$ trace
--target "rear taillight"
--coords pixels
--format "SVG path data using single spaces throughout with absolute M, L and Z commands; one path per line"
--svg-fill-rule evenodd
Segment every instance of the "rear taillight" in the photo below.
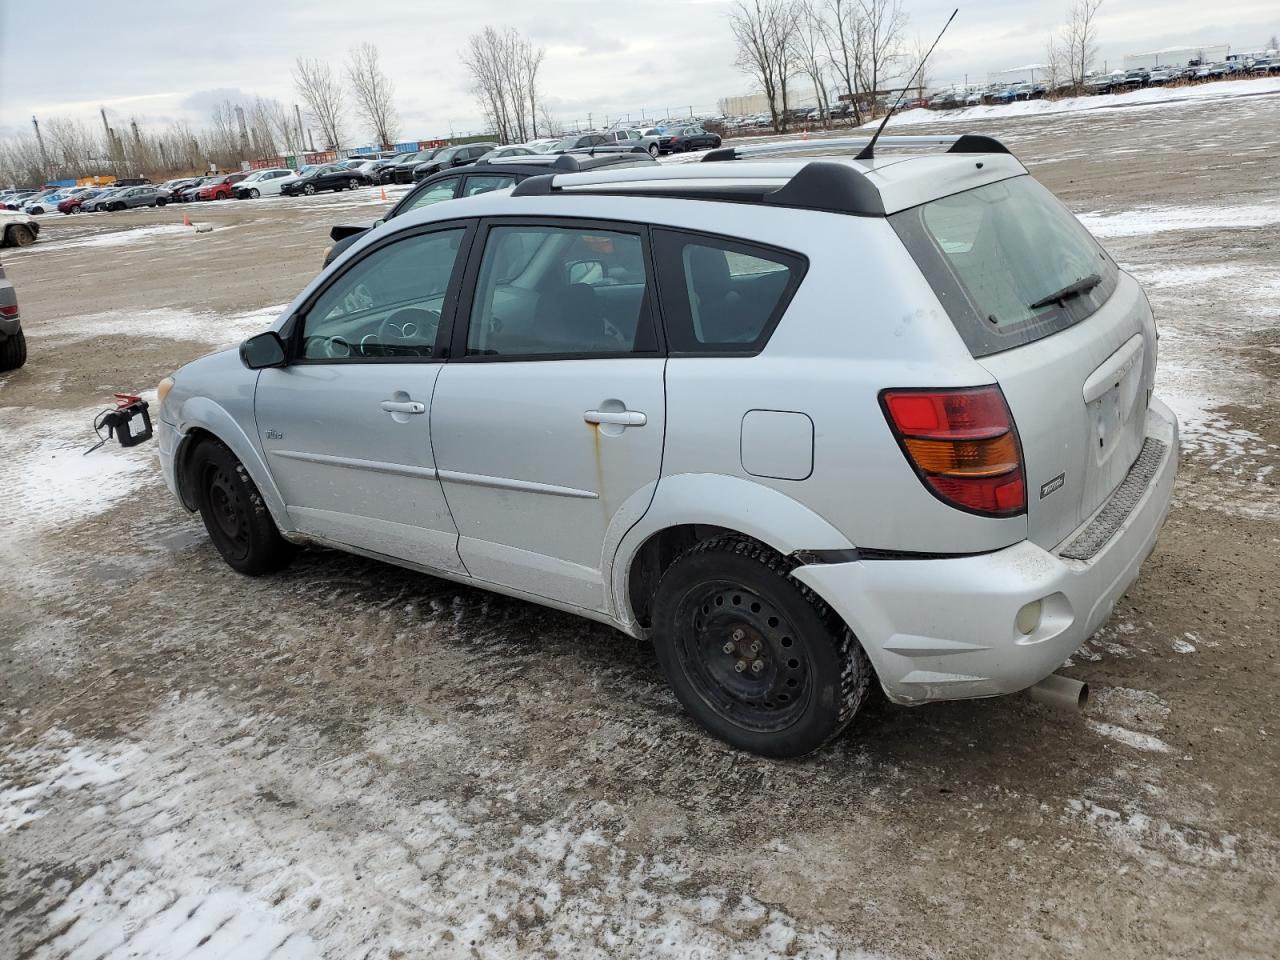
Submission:
M 10 317 L 14 317 L 18 315 L 18 305 L 10 305 L 8 306 L 0 306 L 0 316 Z
M 998 385 L 957 389 L 895 389 L 882 391 L 880 398 L 886 417 L 907 458 L 928 488 L 944 502 L 964 510 L 990 516 L 1012 516 L 1026 510 L 1026 487 L 1019 440 L 1010 412 Z

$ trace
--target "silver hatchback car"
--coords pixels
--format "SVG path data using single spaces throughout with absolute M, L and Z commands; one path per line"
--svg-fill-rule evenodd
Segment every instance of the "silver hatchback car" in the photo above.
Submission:
M 1038 685 L 1102 624 L 1151 551 L 1169 507 L 1177 465 L 1177 421 L 1152 394 L 1158 340 L 1145 294 L 1078 222 L 998 141 L 970 137 L 882 139 L 881 147 L 942 144 L 946 152 L 751 160 L 729 148 L 708 154 L 704 163 L 533 177 L 514 188 L 426 207 L 365 236 L 310 283 L 268 332 L 184 367 L 161 385 L 158 432 L 166 481 L 235 570 L 258 575 L 281 567 L 297 542 L 320 543 L 583 615 L 653 641 L 663 669 L 688 713 L 729 744 L 769 756 L 797 756 L 818 748 L 850 723 L 874 678 L 895 703 L 995 696 Z M 840 151 L 847 141 L 757 147 Z

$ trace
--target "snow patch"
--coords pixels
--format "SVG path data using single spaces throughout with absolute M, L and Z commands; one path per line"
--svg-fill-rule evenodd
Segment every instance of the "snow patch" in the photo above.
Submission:
M 110 336 L 160 337 L 169 339 L 198 341 L 217 347 L 233 346 L 248 336 L 267 330 L 286 308 L 286 303 L 229 314 L 170 308 L 159 308 L 147 310 L 116 310 L 82 316 L 68 317 L 36 329 L 35 333 L 53 345 Z
M 0 498 L 0 538 L 11 543 L 16 532 L 31 534 L 105 512 L 123 495 L 155 473 L 154 452 L 146 446 L 124 449 L 112 443 L 88 455 L 84 452 L 97 441 L 91 425 L 103 406 L 70 411 L 53 412 L 26 408 L 0 407 L 0 461 L 3 465 L 4 496 Z
M 1156 737 L 1112 724 L 1088 719 L 1087 725 L 1098 734 L 1138 750 L 1157 753 L 1168 753 L 1173 750 L 1168 744 Z
M 1194 207 L 1151 206 L 1115 213 L 1088 212 L 1076 215 L 1081 223 L 1095 236 L 1102 239 L 1141 236 L 1167 232 L 1210 229 L 1268 227 L 1280 224 L 1280 202 L 1259 204 Z
M 981 105 L 949 110 L 931 110 L 920 108 L 903 111 L 890 118 L 888 127 L 952 123 L 968 121 L 1045 117 L 1110 109 L 1141 108 L 1159 108 L 1178 105 L 1196 105 L 1237 98 L 1280 93 L 1280 76 L 1263 78 L 1213 82 L 1193 86 L 1153 87 L 1123 93 L 1062 98 L 1055 100 L 1040 99 L 993 105 Z M 876 127 L 881 120 L 877 119 L 863 125 L 863 129 Z

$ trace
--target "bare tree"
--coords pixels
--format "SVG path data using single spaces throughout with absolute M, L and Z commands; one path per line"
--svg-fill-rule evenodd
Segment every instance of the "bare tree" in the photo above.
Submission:
M 856 6 L 857 0 L 825 0 L 823 23 L 823 38 L 830 64 L 844 93 L 852 97 L 853 121 L 856 126 L 862 122 L 861 106 L 859 102 L 861 69 L 865 48 L 865 25 Z
M 1064 46 L 1059 32 L 1055 30 L 1050 33 L 1046 42 L 1045 57 L 1045 65 L 1043 78 L 1045 83 L 1047 96 L 1055 96 L 1061 84 L 1071 76 Z
M 908 19 L 897 0 L 857 0 L 865 38 L 863 57 L 859 60 L 863 83 L 870 95 L 871 110 L 874 117 L 881 83 L 903 56 L 903 35 Z
M 1080 90 L 1097 57 L 1098 50 L 1097 27 L 1097 15 L 1103 0 L 1076 0 L 1068 14 L 1065 42 L 1068 70 L 1077 94 Z
M 786 130 L 786 113 L 788 105 L 788 80 L 795 71 L 793 40 L 796 30 L 796 21 L 790 0 L 737 0 L 729 12 L 730 28 L 737 46 L 736 66 L 757 82 L 769 103 L 773 129 L 780 132 Z
M 327 62 L 315 59 L 297 58 L 293 73 L 295 88 L 299 97 L 307 106 L 309 115 L 315 123 L 328 149 L 336 150 L 341 148 L 342 130 L 346 101 L 345 87 Z
M 906 60 L 904 74 L 908 76 L 915 72 L 914 88 L 916 97 L 920 99 L 924 98 L 930 84 L 930 69 L 928 65 L 928 55 L 930 51 L 930 42 L 916 34 L 914 39 L 910 44 L 905 56 Z
M 392 101 L 394 85 L 381 68 L 379 51 L 375 45 L 367 42 L 350 50 L 347 70 L 352 86 L 357 108 L 381 148 L 388 150 L 398 135 L 398 116 Z
M 473 77 L 473 90 L 489 123 L 497 136 L 504 143 L 523 141 L 537 137 L 540 98 L 537 83 L 537 75 L 545 53 L 542 48 L 536 48 L 513 27 L 500 31 L 487 25 L 482 32 L 469 36 L 468 45 L 461 58 Z
M 824 128 L 830 127 L 829 104 L 824 78 L 826 65 L 824 53 L 824 26 L 822 13 L 815 0 L 801 0 L 795 5 L 796 25 L 793 38 L 794 60 L 797 67 L 812 83 Z

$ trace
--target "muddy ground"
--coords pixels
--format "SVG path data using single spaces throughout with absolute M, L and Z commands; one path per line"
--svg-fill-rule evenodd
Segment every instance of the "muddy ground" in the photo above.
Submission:
M 1280 725 L 1277 721 L 1277 590 L 1280 327 L 1280 96 L 990 124 L 1145 283 L 1162 329 L 1160 391 L 1184 420 L 1183 464 L 1174 510 L 1142 577 L 1065 671 L 1094 687 L 1086 715 L 1055 713 L 1017 697 L 906 709 L 875 700 L 837 744 L 804 762 L 776 763 L 737 754 L 702 734 L 676 706 L 649 652 L 608 629 L 522 603 L 316 548 L 279 576 L 245 580 L 221 563 L 200 525 L 165 494 L 151 449 L 105 448 L 85 458 L 90 418 L 113 390 L 149 388 L 181 363 L 260 328 L 317 271 L 330 222 L 378 215 L 376 191 L 303 200 L 204 204 L 191 212 L 216 229 L 195 237 L 173 209 L 47 220 L 40 244 L 2 257 L 20 295 L 31 348 L 28 367 L 0 379 L 0 957 L 1029 957 L 1275 957 L 1280 943 Z

